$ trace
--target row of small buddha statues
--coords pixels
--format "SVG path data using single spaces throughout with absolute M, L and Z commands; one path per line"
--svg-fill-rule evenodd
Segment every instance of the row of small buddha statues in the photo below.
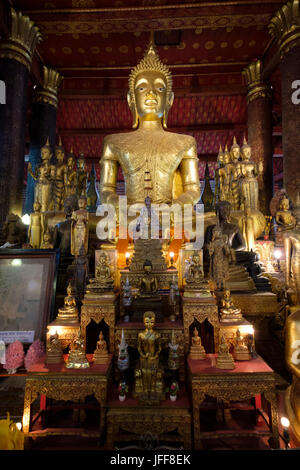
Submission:
M 55 164 L 51 163 L 52 155 L 48 137 L 46 143 L 41 149 L 41 162 L 33 171 L 31 163 L 28 164 L 28 172 L 35 181 L 34 201 L 39 201 L 41 208 L 41 212 L 53 211 L 62 211 L 65 199 L 69 196 L 75 194 L 79 197 L 81 195 L 87 195 L 88 172 L 86 172 L 84 155 L 82 154 L 78 157 L 75 169 L 75 157 L 72 151 L 68 154 L 66 164 L 64 160 L 65 152 L 60 138 L 59 144 L 55 149 Z M 95 176 L 91 174 L 91 180 Z
M 227 201 L 231 203 L 234 210 L 242 210 L 246 207 L 255 210 L 259 210 L 259 188 L 257 179 L 263 172 L 263 164 L 261 160 L 258 164 L 251 159 L 251 148 L 244 137 L 243 147 L 238 146 L 235 136 L 230 151 L 228 151 L 227 144 L 223 153 L 221 145 L 218 157 L 218 168 L 215 174 L 215 202 L 220 201 Z

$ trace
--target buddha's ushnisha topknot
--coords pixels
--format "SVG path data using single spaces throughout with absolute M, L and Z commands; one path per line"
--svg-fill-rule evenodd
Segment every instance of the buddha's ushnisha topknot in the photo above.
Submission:
M 172 89 L 172 78 L 171 73 L 166 65 L 161 62 L 157 53 L 154 42 L 153 35 L 151 35 L 150 42 L 143 58 L 134 69 L 133 68 L 129 77 L 129 91 L 132 97 L 134 97 L 134 87 L 137 76 L 141 73 L 147 71 L 156 71 L 161 73 L 165 78 L 167 86 L 167 95 L 171 93 Z

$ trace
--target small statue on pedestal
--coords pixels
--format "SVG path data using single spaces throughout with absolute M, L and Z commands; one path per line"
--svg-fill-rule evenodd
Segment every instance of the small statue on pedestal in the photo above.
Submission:
M 62 362 L 63 362 L 63 354 L 62 345 L 58 335 L 57 330 L 54 335 L 50 337 L 49 346 L 48 345 L 47 350 L 46 363 L 49 364 L 58 364 Z
M 89 225 L 88 227 L 89 216 L 87 210 L 86 211 L 87 200 L 85 196 L 80 196 L 78 203 L 79 209 L 73 212 L 71 217 L 72 221 L 71 226 L 71 255 L 79 255 L 82 244 L 84 245 L 85 251 L 88 254 L 88 243 Z
M 72 288 L 71 283 L 69 283 L 67 289 L 67 295 L 64 299 L 64 307 L 58 309 L 58 314 L 55 323 L 59 324 L 68 323 L 78 323 L 79 319 L 78 318 L 78 311 L 76 306 L 76 302 L 75 298 L 72 293 Z
M 229 288 L 224 291 L 223 297 L 221 300 L 221 310 L 220 308 L 221 317 L 220 321 L 222 322 L 226 322 L 239 321 L 243 319 L 241 313 L 241 309 L 235 307 L 231 298 L 230 292 Z
M 140 297 L 151 300 L 157 299 L 161 299 L 159 295 L 157 295 L 158 285 L 157 277 L 152 273 L 152 265 L 151 261 L 147 260 L 146 260 L 143 265 L 144 271 L 144 275 L 140 281 L 139 285 L 140 293 Z
M 244 340 L 241 336 L 240 331 L 241 330 L 237 329 L 235 338 L 234 339 L 234 346 L 233 355 L 235 360 L 242 361 L 246 361 L 251 359 L 251 356 L 248 348 L 245 344 Z
M 176 343 L 174 328 L 172 331 L 171 341 L 168 344 L 169 348 L 168 361 L 168 367 L 170 370 L 174 370 L 174 371 L 179 369 L 179 356 L 178 352 L 179 344 Z
M 71 149 L 70 153 L 67 158 L 67 167 L 65 175 L 65 196 L 66 198 L 71 195 L 76 195 L 77 174 L 75 169 L 74 168 L 74 159 L 73 150 Z
M 89 367 L 89 363 L 86 357 L 84 345 L 84 340 L 81 333 L 81 329 L 79 329 L 78 335 L 73 344 L 71 349 L 67 360 L 65 366 L 67 368 L 87 368 Z
M 85 162 L 84 155 L 81 153 L 78 158 L 77 163 L 77 193 L 78 197 L 81 195 L 86 196 L 87 188 L 87 184 L 88 174 L 85 168 Z
M 223 290 L 226 284 L 228 277 L 229 264 L 229 260 L 231 256 L 231 251 L 228 245 L 227 236 L 222 234 L 221 228 L 217 224 L 213 230 L 212 241 L 209 243 L 208 248 L 210 259 L 210 277 L 214 282 L 218 290 Z
M 109 265 L 109 260 L 108 256 L 105 251 L 101 251 L 99 255 L 99 261 L 96 267 L 95 274 L 95 278 L 90 279 L 90 283 L 87 287 L 87 293 L 96 293 L 101 292 L 105 290 L 112 290 L 113 288 L 114 280 L 111 275 L 111 269 Z
M 96 364 L 105 364 L 109 362 L 109 357 L 107 349 L 107 345 L 103 335 L 102 331 L 100 331 L 99 340 L 98 340 L 96 349 L 94 352 L 93 362 Z
M 163 381 L 163 370 L 159 363 L 159 356 L 161 349 L 161 340 L 160 335 L 153 330 L 155 323 L 155 316 L 154 312 L 144 312 L 144 320 L 145 330 L 138 335 L 138 351 L 140 355 L 139 363 L 135 371 L 134 396 L 142 402 L 149 404 L 158 404 L 165 396 Z
M 229 347 L 225 339 L 224 335 L 222 335 L 219 347 L 218 355 L 216 363 L 216 368 L 223 369 L 234 369 L 235 367 L 233 357 L 229 352 Z
M 28 234 L 29 242 L 32 248 L 36 248 L 39 249 L 43 240 L 44 222 L 43 214 L 41 212 L 41 205 L 39 201 L 35 201 L 33 205 L 34 212 L 30 214 L 30 222 L 28 230 Z
M 199 337 L 199 333 L 196 327 L 195 327 L 193 331 L 192 343 L 190 349 L 189 358 L 193 360 L 202 360 L 206 358 L 206 355 L 205 350 L 201 343 L 201 338 Z
M 51 242 L 51 234 L 49 230 L 49 228 L 48 227 L 44 233 L 43 238 L 43 242 L 41 244 L 40 248 L 43 249 L 53 249 L 53 244 Z
M 130 286 L 129 280 L 127 275 L 125 283 L 123 287 L 123 303 L 124 307 L 128 307 L 131 305 L 132 301 L 131 284 Z

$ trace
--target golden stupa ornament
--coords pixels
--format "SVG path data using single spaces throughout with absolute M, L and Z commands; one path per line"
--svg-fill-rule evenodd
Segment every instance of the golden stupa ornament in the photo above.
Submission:
M 137 76 L 142 73 L 151 71 L 158 72 L 162 74 L 166 81 L 166 92 L 168 99 L 169 103 L 167 109 L 164 113 L 163 118 L 163 127 L 166 128 L 167 126 L 167 116 L 169 108 L 172 106 L 174 95 L 172 91 L 172 77 L 171 73 L 169 69 L 160 59 L 156 50 L 154 42 L 154 35 L 152 31 L 151 33 L 150 42 L 142 60 L 141 60 L 131 72 L 129 78 L 129 92 L 127 97 L 129 106 L 134 116 L 133 128 L 138 128 L 138 116 L 136 110 L 134 89 Z

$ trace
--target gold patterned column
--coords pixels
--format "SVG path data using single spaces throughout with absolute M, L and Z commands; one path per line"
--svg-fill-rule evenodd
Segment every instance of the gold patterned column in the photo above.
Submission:
M 300 79 L 300 72 L 299 68 L 300 60 L 300 17 L 299 0 L 293 0 L 284 5 L 275 15 L 272 19 L 269 25 L 269 32 L 277 42 L 280 52 L 280 61 L 282 92 L 282 137 L 283 153 L 284 185 L 290 197 L 295 201 L 300 185 L 300 160 L 298 156 L 298 152 L 300 147 L 300 106 L 293 98 L 293 94 L 295 90 L 292 83 Z
M 262 80 L 262 64 L 260 60 L 256 60 L 245 68 L 243 72 L 247 85 L 247 102 L 248 124 L 248 140 L 252 150 L 252 159 L 258 162 L 262 160 L 264 168 L 262 178 L 259 178 L 259 190 L 260 210 L 265 214 L 269 214 L 269 204 L 272 197 L 273 178 L 272 177 L 272 125 L 271 102 L 271 95 L 269 86 Z
M 43 66 L 43 84 L 42 88 L 38 90 L 32 108 L 32 114 L 29 131 L 30 131 L 30 138 L 29 161 L 32 165 L 33 171 L 40 162 L 40 149 L 45 143 L 48 136 L 52 152 L 54 153 L 56 134 L 56 117 L 58 102 L 58 91 L 63 78 L 58 72 L 51 68 Z M 27 175 L 26 197 L 23 212 L 29 214 L 33 212 L 34 190 L 34 180 L 28 173 Z
M 3 222 L 9 211 L 21 215 L 24 171 L 25 138 L 28 82 L 32 59 L 36 47 L 42 38 L 38 28 L 29 18 L 11 8 L 10 13 L 10 26 L 8 35 L 2 41 L 0 45 L 0 80 L 4 80 L 6 87 L 6 104 L 0 106 L 0 179 L 0 224 Z

